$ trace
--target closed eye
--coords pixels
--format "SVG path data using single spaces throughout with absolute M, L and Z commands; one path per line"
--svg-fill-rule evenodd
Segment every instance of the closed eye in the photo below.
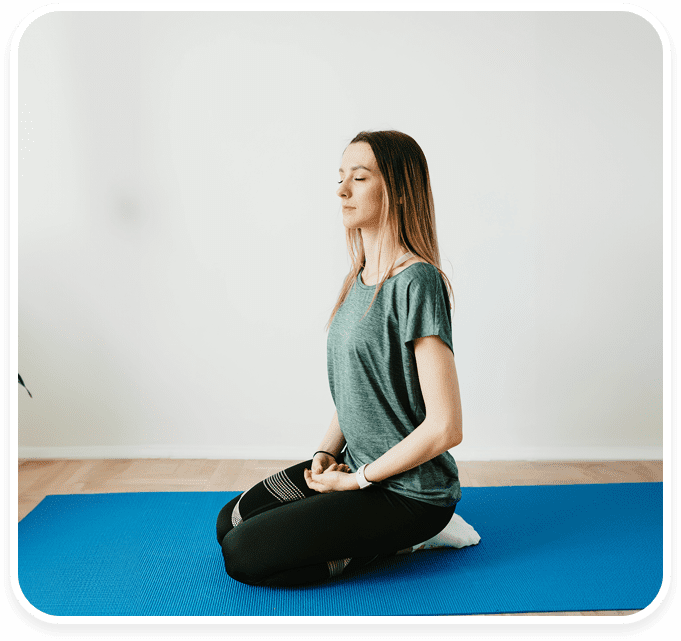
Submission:
M 354 180 L 358 181 L 362 181 L 366 179 L 362 178 L 355 178 Z M 340 184 L 344 181 L 340 180 L 342 181 L 338 181 L 338 184 Z

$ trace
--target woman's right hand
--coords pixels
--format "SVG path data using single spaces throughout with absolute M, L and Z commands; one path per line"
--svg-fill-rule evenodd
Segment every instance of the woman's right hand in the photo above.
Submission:
M 350 468 L 344 464 L 338 464 L 332 456 L 322 453 L 317 453 L 312 460 L 311 471 L 316 474 L 321 474 L 328 469 L 328 470 L 333 471 L 350 472 Z

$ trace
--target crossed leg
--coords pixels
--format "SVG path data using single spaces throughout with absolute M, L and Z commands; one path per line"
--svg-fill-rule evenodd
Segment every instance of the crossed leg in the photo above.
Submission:
M 377 486 L 362 490 L 326 493 L 320 493 L 308 488 L 302 471 L 312 465 L 309 459 L 267 478 L 225 505 L 218 516 L 217 539 L 222 548 L 226 571 L 235 580 L 252 585 L 290 586 L 323 580 L 365 565 L 380 557 L 388 556 L 428 539 L 442 530 L 452 517 L 454 507 L 443 508 L 405 497 Z

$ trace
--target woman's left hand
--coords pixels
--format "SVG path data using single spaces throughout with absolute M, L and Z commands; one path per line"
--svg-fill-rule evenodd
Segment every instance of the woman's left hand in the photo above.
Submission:
M 359 485 L 356 480 L 355 474 L 349 472 L 349 467 L 343 463 L 343 465 L 333 464 L 326 469 L 320 474 L 313 473 L 308 469 L 304 469 L 304 478 L 309 488 L 321 493 L 325 493 L 359 489 Z

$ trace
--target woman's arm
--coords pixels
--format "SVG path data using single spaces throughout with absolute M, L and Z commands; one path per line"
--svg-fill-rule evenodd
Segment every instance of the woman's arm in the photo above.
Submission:
M 421 389 L 426 407 L 426 419 L 409 435 L 378 458 L 365 467 L 365 477 L 368 481 L 377 482 L 413 468 L 434 458 L 462 442 L 462 418 L 459 387 L 453 353 L 437 335 L 419 338 L 414 341 L 416 359 Z M 322 492 L 349 490 L 360 488 L 354 475 L 335 472 L 311 475 L 306 471 L 305 476 L 310 488 Z
M 407 437 L 365 467 L 365 478 L 371 482 L 377 482 L 415 467 L 443 453 L 461 442 L 461 439 L 453 440 L 454 430 L 432 417 L 427 418 Z M 322 492 L 326 492 L 359 489 L 359 485 L 354 474 L 338 471 L 336 466 L 332 465 L 322 472 L 317 472 L 314 464 L 312 471 L 305 470 L 304 474 L 309 488 Z
M 374 461 L 367 465 L 364 470 L 366 479 L 371 482 L 377 482 L 418 466 L 438 456 L 459 444 L 462 440 L 453 440 L 452 434 L 453 430 L 445 424 L 433 418 L 427 417 L 413 432 Z
M 318 450 L 329 452 L 335 457 L 339 455 L 346 441 L 340 429 L 337 411 L 336 409 L 330 425 L 325 435 L 322 440 Z
M 426 419 L 409 435 L 377 459 L 365 467 L 365 477 L 368 481 L 376 482 L 416 467 L 447 451 L 462 442 L 462 417 L 459 385 L 453 353 L 439 336 L 429 336 L 414 339 L 414 349 L 421 390 L 426 408 Z

